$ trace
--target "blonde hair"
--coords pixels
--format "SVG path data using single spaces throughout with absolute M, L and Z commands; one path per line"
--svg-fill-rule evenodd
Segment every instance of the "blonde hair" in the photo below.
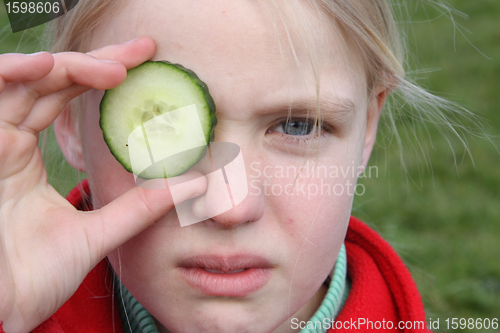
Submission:
M 86 52 L 90 51 L 90 46 L 94 31 L 99 24 L 104 20 L 106 14 L 119 5 L 123 5 L 126 1 L 81 0 L 77 6 L 61 17 L 51 22 L 47 31 L 49 38 L 52 52 L 62 52 L 69 51 Z

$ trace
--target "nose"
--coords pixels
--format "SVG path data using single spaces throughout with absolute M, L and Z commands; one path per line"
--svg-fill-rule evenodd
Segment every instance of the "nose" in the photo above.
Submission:
M 207 192 L 202 196 L 195 199 L 192 207 L 194 215 L 201 219 L 205 225 L 213 227 L 228 228 L 232 228 L 245 223 L 254 222 L 260 220 L 264 213 L 264 199 L 262 196 L 253 194 L 249 190 L 250 183 L 246 171 L 247 167 L 241 151 L 238 146 L 233 144 L 236 149 L 232 154 L 228 154 L 228 145 L 224 145 L 220 142 L 215 144 L 210 152 L 211 172 L 206 175 L 208 182 Z M 219 146 L 219 152 L 223 152 L 223 154 L 216 154 Z M 248 155 L 246 160 L 249 160 Z
M 233 228 L 243 224 L 255 222 L 262 218 L 264 211 L 264 204 L 262 196 L 256 196 L 249 194 L 243 201 L 231 209 L 223 213 L 204 221 L 205 225 L 213 227 L 228 228 Z

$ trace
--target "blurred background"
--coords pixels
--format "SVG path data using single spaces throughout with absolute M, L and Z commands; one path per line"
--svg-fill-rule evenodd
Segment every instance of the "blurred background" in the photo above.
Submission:
M 378 167 L 378 176 L 372 171 L 372 177 L 359 180 L 367 191 L 355 199 L 353 214 L 366 222 L 393 245 L 410 269 L 422 295 L 428 318 L 440 319 L 440 332 L 447 332 L 445 318 L 500 318 L 500 154 L 497 148 L 500 144 L 500 0 L 450 0 L 446 3 L 460 12 L 444 11 L 428 4 L 434 1 L 407 1 L 409 17 L 404 19 L 407 35 L 411 65 L 416 82 L 437 95 L 458 103 L 482 118 L 485 131 L 489 134 L 489 140 L 471 134 L 462 136 L 467 146 L 454 134 L 430 123 L 417 125 L 410 117 L 396 118 L 397 128 L 403 139 L 403 150 L 399 148 L 394 135 L 383 122 L 370 165 Z M 70 168 L 54 142 L 53 134 L 50 129 L 42 140 L 50 182 L 64 196 L 84 175 Z M 17 52 L 29 53 L 42 50 L 44 26 L 12 34 L 3 3 L 0 7 L 0 53 Z M 480 129 L 470 123 L 470 133 Z M 469 330 L 490 332 L 495 330 Z M 419 136 L 413 136 L 416 128 Z

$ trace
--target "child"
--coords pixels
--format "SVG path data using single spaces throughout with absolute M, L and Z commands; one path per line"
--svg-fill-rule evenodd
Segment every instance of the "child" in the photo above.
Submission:
M 425 331 L 425 312 L 408 270 L 387 243 L 360 221 L 349 217 L 357 178 L 367 163 L 375 140 L 379 116 L 387 95 L 398 85 L 405 85 L 401 48 L 387 1 L 203 1 L 82 1 L 54 25 L 55 52 L 30 55 L 10 54 L 0 56 L 0 201 L 0 300 L 0 316 L 5 332 L 276 332 L 325 332 L 331 330 Z M 247 198 L 231 210 L 187 227 L 180 227 L 169 190 L 146 189 L 135 185 L 134 177 L 115 160 L 105 143 L 99 124 L 99 104 L 105 90 L 118 86 L 125 80 L 126 71 L 148 60 L 167 60 L 192 69 L 208 86 L 218 110 L 214 141 L 235 143 L 241 148 L 249 187 Z M 68 161 L 89 177 L 64 200 L 48 183 L 37 141 L 38 133 L 55 121 L 56 137 Z M 193 200 L 193 209 L 206 215 L 218 194 L 206 178 L 190 170 L 180 180 L 193 180 L 183 187 L 182 200 Z M 344 171 L 331 174 L 332 166 Z

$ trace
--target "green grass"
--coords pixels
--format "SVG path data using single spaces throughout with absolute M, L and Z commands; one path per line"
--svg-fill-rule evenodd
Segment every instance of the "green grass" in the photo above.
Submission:
M 469 15 L 469 20 L 454 16 L 465 36 L 455 29 L 449 17 L 443 16 L 428 6 L 416 6 L 411 8 L 413 25 L 408 35 L 410 47 L 420 69 L 441 68 L 421 76 L 418 82 L 439 95 L 457 102 L 484 118 L 493 143 L 470 135 L 466 136 L 472 157 L 468 156 L 464 147 L 454 135 L 448 132 L 443 136 L 435 126 L 418 127 L 423 134 L 426 127 L 431 139 L 422 134 L 418 140 L 407 135 L 415 122 L 403 118 L 398 121 L 398 128 L 403 137 L 407 138 L 404 151 L 404 169 L 396 143 L 389 144 L 391 134 L 385 130 L 381 133 L 370 163 L 379 168 L 378 178 L 363 179 L 362 184 L 366 185 L 366 193 L 355 200 L 354 213 L 380 232 L 396 249 L 408 265 L 418 285 L 429 317 L 440 318 L 441 331 L 445 331 L 443 322 L 447 318 L 500 318 L 500 155 L 494 145 L 499 146 L 500 111 L 500 2 L 493 0 L 474 1 L 466 0 L 452 0 L 451 5 Z M 6 28 L 0 35 L 0 53 L 17 51 L 28 52 L 40 50 L 40 31 L 13 34 Z M 61 155 L 49 144 L 51 158 L 48 164 L 50 181 L 64 195 L 75 182 L 74 173 L 70 172 Z M 7 25 L 4 8 L 0 4 L 0 28 Z M 417 147 L 422 144 L 424 153 L 415 154 L 412 147 Z M 413 4 L 421 1 L 407 2 Z
M 419 63 L 418 68 L 441 68 L 421 76 L 420 82 L 439 95 L 457 102 L 486 119 L 485 124 L 493 142 L 466 135 L 472 158 L 467 155 L 463 145 L 450 132 L 444 136 L 431 124 L 427 125 L 431 140 L 423 136 L 418 139 L 425 148 L 426 154 L 414 154 L 410 148 L 416 141 L 407 142 L 404 152 L 408 175 L 403 170 L 396 145 L 386 149 L 387 140 L 382 135 L 370 162 L 380 168 L 379 179 L 365 179 L 366 194 L 356 199 L 354 213 L 372 225 L 394 246 L 408 265 L 418 285 L 429 317 L 440 318 L 441 331 L 446 331 L 443 321 L 447 318 L 499 318 L 500 314 L 500 156 L 494 145 L 499 146 L 500 111 L 500 24 L 500 1 L 470 1 L 456 0 L 449 3 L 470 16 L 468 20 L 455 17 L 465 36 L 455 29 L 449 17 L 442 16 L 428 7 L 415 9 L 409 43 Z M 411 124 L 400 123 L 399 130 L 403 135 L 411 130 Z

